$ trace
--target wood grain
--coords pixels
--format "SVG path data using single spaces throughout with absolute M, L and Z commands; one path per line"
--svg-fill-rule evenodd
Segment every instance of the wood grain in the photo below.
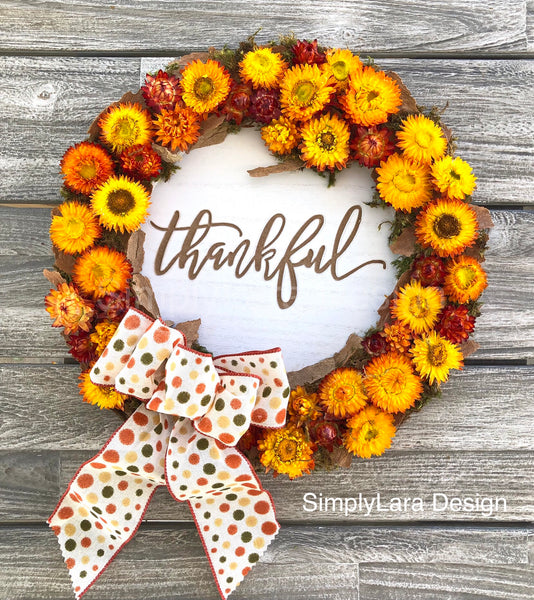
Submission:
M 62 362 L 67 355 L 67 348 L 58 330 L 51 327 L 51 321 L 44 309 L 43 300 L 51 287 L 42 275 L 42 270 L 53 264 L 48 233 L 50 218 L 49 209 L 0 207 L 0 348 L 0 362 L 35 361 Z M 492 210 L 495 227 L 492 231 L 485 267 L 488 271 L 489 287 L 482 298 L 484 303 L 482 316 L 478 319 L 475 338 L 482 346 L 475 356 L 478 359 L 501 359 L 534 357 L 534 313 L 531 309 L 534 290 L 534 268 L 531 258 L 534 254 L 532 231 L 534 227 L 534 213 L 527 211 L 510 211 Z
M 125 91 L 138 89 L 141 59 L 134 58 L 0 57 L 0 110 L 4 116 L 0 129 L 5 145 L 0 152 L 0 168 L 4 172 L 0 182 L 0 201 L 18 203 L 59 203 L 59 160 L 68 146 L 83 139 L 88 126 L 106 105 L 118 99 Z M 472 60 L 388 60 L 378 61 L 382 68 L 397 70 L 419 103 L 428 106 L 450 104 L 443 118 L 459 139 L 459 154 L 472 164 L 478 177 L 477 203 L 524 206 L 534 202 L 534 176 L 532 172 L 534 123 L 530 117 L 534 108 L 531 84 L 534 74 L 534 63 L 528 60 L 498 61 Z
M 458 0 L 439 0 L 421 1 L 392 5 L 385 0 L 348 3 L 341 0 L 292 2 L 288 0 L 248 3 L 243 0 L 202 2 L 194 5 L 184 1 L 155 1 L 148 5 L 140 0 L 111 5 L 101 0 L 89 3 L 61 1 L 28 4 L 22 0 L 4 1 L 0 5 L 2 50 L 48 50 L 76 52 L 93 50 L 118 52 L 151 50 L 155 48 L 163 52 L 197 49 L 204 49 L 204 45 L 235 46 L 259 28 L 263 28 L 257 39 L 262 42 L 291 31 L 301 38 L 320 38 L 324 44 L 357 46 L 364 52 L 408 52 L 424 53 L 445 51 L 508 52 L 526 49 L 525 2 L 521 1 L 506 4 L 497 0 L 475 0 L 467 4 Z
M 480 581 L 485 570 L 502 580 L 511 573 L 518 575 L 517 589 L 526 578 L 527 538 L 528 529 L 443 527 L 423 528 L 333 526 L 329 527 L 284 526 L 261 560 L 235 592 L 235 597 L 260 599 L 277 598 L 357 599 L 359 569 L 365 569 L 365 585 L 371 584 L 381 568 L 391 571 L 421 573 L 426 571 L 445 574 L 456 568 L 464 573 L 477 572 Z M 178 598 L 214 600 L 218 597 L 198 535 L 192 526 L 143 525 L 135 537 L 124 549 L 99 581 L 98 587 L 88 593 L 87 598 L 115 599 L 119 597 L 141 597 L 145 599 Z M 53 534 L 42 527 L 25 528 L 13 526 L 3 528 L 0 540 L 0 599 L 13 600 L 42 598 L 71 599 L 71 594 L 67 571 L 58 556 L 57 543 Z M 13 552 L 14 547 L 21 548 L 19 552 Z

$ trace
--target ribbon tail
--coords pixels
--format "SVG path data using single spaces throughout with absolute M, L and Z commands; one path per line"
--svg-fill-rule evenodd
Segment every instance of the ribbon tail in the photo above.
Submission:
M 80 598 L 100 576 L 126 543 L 133 537 L 143 518 L 155 490 L 165 483 L 165 457 L 170 433 L 175 421 L 174 417 L 149 411 L 142 404 L 132 415 L 111 437 L 97 455 L 82 465 L 70 483 L 59 503 L 47 522 L 56 535 L 71 578 L 76 598 Z
M 280 527 L 276 519 L 273 501 L 268 491 L 263 489 L 252 466 L 240 452 L 196 431 L 189 420 L 176 421 L 171 438 L 166 465 L 167 485 L 172 496 L 179 501 L 188 501 L 220 594 L 224 600 L 233 592 L 260 558 L 276 535 Z

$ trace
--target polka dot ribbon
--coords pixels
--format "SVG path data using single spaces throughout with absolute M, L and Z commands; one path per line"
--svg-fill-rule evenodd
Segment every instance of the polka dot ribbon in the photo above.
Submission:
M 235 446 L 251 423 L 265 427 L 281 427 L 285 422 L 289 388 L 280 349 L 215 357 L 187 348 L 184 334 L 131 308 L 91 372 L 91 380 L 98 385 L 113 385 L 119 390 L 141 399 L 143 403 L 112 436 L 98 454 L 81 466 L 48 521 L 57 537 L 71 577 L 76 598 L 80 598 L 98 578 L 121 549 L 134 536 L 156 488 L 165 484 L 176 501 L 188 501 L 221 597 L 225 599 L 236 588 L 267 548 L 279 529 L 271 496 L 261 485 L 251 465 Z

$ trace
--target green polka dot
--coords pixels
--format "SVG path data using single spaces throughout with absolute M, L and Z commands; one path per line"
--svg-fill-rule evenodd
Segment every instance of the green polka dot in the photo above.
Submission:
M 256 367 L 256 363 L 255 363 L 251 361 L 250 363 L 249 363 L 251 367 L 255 368 Z
M 137 497 L 138 496 L 139 497 L 143 495 L 143 490 L 141 489 L 137 489 L 135 493 Z
M 232 494 L 228 494 L 226 495 L 226 499 L 230 501 L 233 501 L 237 499 L 237 494 L 233 493 Z
M 231 583 L 233 581 L 233 577 L 229 577 L 226 579 L 227 583 Z
M 209 519 L 211 517 L 211 513 L 207 511 L 203 514 L 203 515 L 205 519 Z
M 94 374 L 96 375 L 100 374 L 100 369 L 99 367 L 95 367 L 93 370 Z
M 233 366 L 237 366 L 238 365 L 238 361 L 234 359 L 231 362 L 231 363 Z
M 149 393 L 150 389 L 150 388 L 146 386 L 142 388 L 142 392 L 146 394 Z
M 247 389 L 245 385 L 241 385 L 239 388 L 239 390 L 243 393 L 244 393 L 248 390 Z
M 259 556 L 257 553 L 253 553 L 248 556 L 248 558 L 249 562 L 254 563 L 255 563 L 259 560 Z
M 210 395 L 206 395 L 201 399 L 200 403 L 202 406 L 206 406 L 211 401 L 211 397 Z
M 186 358 L 182 358 L 181 361 L 181 365 L 183 366 L 187 365 L 188 361 L 188 359 Z
M 211 485 L 212 488 L 217 489 L 225 486 L 224 485 L 223 483 L 216 483 Z
M 178 402 L 182 403 L 183 404 L 189 401 L 190 397 L 190 393 L 186 392 L 187 391 L 183 391 L 179 393 L 177 397 Z
M 206 365 L 204 368 L 204 370 L 206 373 L 210 371 L 210 365 Z
M 127 468 L 128 471 L 136 473 L 139 472 L 139 468 L 137 466 L 133 465 L 129 466 Z
M 246 420 L 246 419 L 245 415 L 241 414 L 237 414 L 239 415 L 235 415 L 233 419 L 234 424 L 239 427 L 245 424 Z
M 275 361 L 271 361 L 270 364 L 271 368 L 273 368 L 273 369 L 277 367 L 278 366 L 276 362 Z
M 115 474 L 119 476 L 125 476 L 127 473 L 126 472 L 121 470 L 117 470 L 116 472 L 115 470 Z
M 172 465 L 174 469 L 178 469 L 179 465 L 179 462 L 175 460 L 176 461 L 173 461 Z
M 219 536 L 220 535 L 216 534 L 212 536 L 212 541 L 217 542 L 219 540 Z
M 287 398 L 289 396 L 290 392 L 290 388 L 288 387 L 286 387 L 283 392 L 282 394 L 283 398 Z
M 125 379 L 124 377 L 120 377 L 119 379 L 119 383 L 122 385 L 126 384 L 125 383 Z
M 154 359 L 152 354 L 148 352 L 147 352 L 143 354 L 140 359 L 143 365 L 150 365 L 153 361 Z
M 243 519 L 245 515 L 243 510 L 242 512 L 240 509 L 233 512 L 233 518 L 238 521 Z
M 183 491 L 187 490 L 187 485 L 180 485 L 180 488 L 179 489 Z
M 207 449 L 209 445 L 208 439 L 202 438 L 197 441 L 197 448 L 202 451 Z
M 175 444 L 176 442 L 177 444 L 178 439 L 174 436 L 173 435 L 170 439 L 171 443 Z
M 104 556 L 105 553 L 103 549 L 99 549 L 97 552 L 97 556 L 101 557 Z
M 251 532 L 245 531 L 241 536 L 241 540 L 245 543 L 251 542 L 252 536 Z
M 226 562 L 226 558 L 227 557 L 223 556 L 221 557 L 220 557 L 219 561 L 222 563 Z
M 128 512 L 128 513 L 125 514 L 125 519 L 127 520 L 131 520 L 132 518 L 132 514 Z
M 272 391 L 271 387 L 267 386 L 263 389 L 262 395 L 264 398 L 270 395 Z
M 76 547 L 76 543 L 74 539 L 68 539 L 65 543 L 65 549 L 70 552 L 71 551 L 73 551 Z
M 152 456 L 153 452 L 153 448 L 150 444 L 146 444 L 142 447 L 141 451 L 143 455 L 144 456 L 148 458 L 148 457 Z
M 203 470 L 205 474 L 212 475 L 214 474 L 216 470 L 215 465 L 211 464 L 212 463 L 208 463 L 203 466 Z
M 87 576 L 87 572 L 84 570 L 80 572 L 79 576 L 82 578 L 83 578 Z
M 91 528 L 92 527 L 91 522 L 85 519 L 81 521 L 80 526 L 83 531 L 89 531 Z
M 95 506 L 94 506 L 92 510 L 93 512 L 99 514 L 97 515 L 101 515 L 102 514 L 102 510 L 99 508 Z
M 122 339 L 118 339 L 114 342 L 113 347 L 115 351 L 120 352 L 124 349 L 124 343 Z
M 159 435 L 162 431 L 163 429 L 163 427 L 162 423 L 160 423 L 154 428 L 154 432 Z
M 105 486 L 102 490 L 102 496 L 105 498 L 110 498 L 114 493 L 114 488 L 111 486 Z
M 218 398 L 215 403 L 215 410 L 220 411 L 221 411 L 224 409 L 225 405 L 225 403 L 223 399 L 222 398 Z

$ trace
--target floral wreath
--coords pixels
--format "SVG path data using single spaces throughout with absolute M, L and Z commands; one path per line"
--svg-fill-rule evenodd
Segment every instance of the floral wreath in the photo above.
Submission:
M 478 347 L 469 339 L 480 311 L 479 297 L 488 284 L 482 265 L 491 221 L 488 210 L 469 204 L 476 180 L 468 163 L 455 155 L 455 141 L 437 109 L 419 107 L 397 74 L 380 70 L 370 59 L 364 62 L 350 51 L 286 37 L 261 47 L 251 37 L 236 50 L 224 49 L 189 55 L 146 77 L 144 87 L 106 108 L 91 126 L 88 139 L 69 148 L 61 160 L 64 203 L 54 210 L 50 232 L 56 258 L 55 271 L 44 272 L 55 287 L 44 300 L 55 327 L 61 327 L 71 355 L 81 364 L 80 389 L 83 401 L 130 416 L 141 403 L 118 386 L 96 383 L 90 374 L 117 336 L 125 315 L 139 307 L 148 318 L 160 317 L 149 283 L 136 269 L 135 236 L 148 214 L 152 182 L 170 177 L 182 152 L 221 141 L 227 133 L 249 126 L 260 126 L 262 139 L 279 163 L 251 175 L 308 168 L 335 184 L 335 173 L 355 161 L 371 170 L 376 186 L 372 206 L 395 208 L 389 242 L 397 257 L 398 284 L 379 310 L 379 323 L 338 358 L 334 369 L 318 379 L 293 388 L 287 398 L 287 421 L 276 427 L 249 426 L 236 445 L 252 462 L 294 479 L 318 467 L 348 466 L 352 457 L 369 458 L 390 448 L 397 427 L 408 416 L 438 394 L 451 369 L 462 369 L 464 358 Z M 189 350 L 208 357 L 209 351 L 194 342 Z M 224 598 L 234 586 L 218 586 Z

